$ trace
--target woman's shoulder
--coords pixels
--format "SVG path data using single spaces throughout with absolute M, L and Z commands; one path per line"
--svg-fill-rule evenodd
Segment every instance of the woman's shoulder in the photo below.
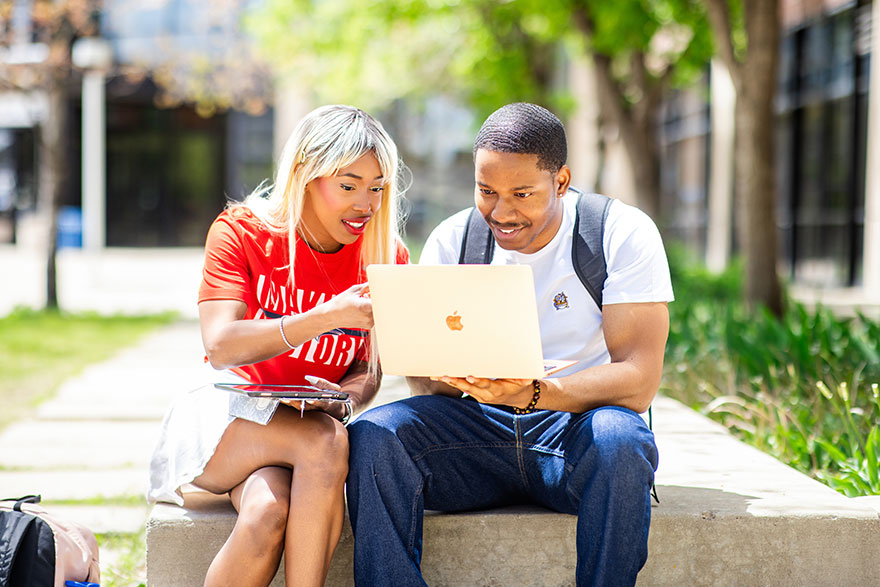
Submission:
M 214 222 L 224 222 L 228 224 L 242 224 L 249 225 L 262 223 L 255 213 L 246 205 L 237 203 L 227 206 L 217 217 Z
M 270 230 L 266 223 L 248 206 L 241 204 L 234 204 L 224 209 L 217 217 L 214 222 L 214 225 L 226 226 L 238 233 L 244 233 L 256 236 L 269 236 L 277 234 Z
M 248 248 L 253 248 L 264 251 L 277 248 L 286 249 L 286 235 L 270 230 L 266 224 L 249 208 L 243 205 L 235 205 L 226 208 L 216 218 L 209 229 L 206 246 L 210 248 L 220 247 L 237 249 Z

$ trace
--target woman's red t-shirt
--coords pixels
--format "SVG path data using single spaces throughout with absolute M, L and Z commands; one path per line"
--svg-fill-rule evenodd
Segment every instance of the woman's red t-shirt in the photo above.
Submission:
M 246 206 L 236 206 L 223 211 L 213 223 L 207 236 L 205 262 L 198 301 L 229 299 L 240 300 L 248 305 L 244 319 L 266 319 L 305 312 L 326 301 L 355 284 L 365 282 L 365 273 L 360 264 L 361 238 L 337 252 L 328 254 L 315 251 L 297 238 L 295 266 L 295 289 L 290 291 L 288 255 L 288 236 L 273 232 Z M 317 376 L 333 382 L 339 381 L 355 359 L 366 360 L 366 331 L 345 330 L 322 334 L 291 351 L 261 362 L 234 368 L 235 372 L 255 383 L 304 384 L 306 375 Z M 399 243 L 396 262 L 403 265 L 409 262 L 409 254 L 404 245 Z

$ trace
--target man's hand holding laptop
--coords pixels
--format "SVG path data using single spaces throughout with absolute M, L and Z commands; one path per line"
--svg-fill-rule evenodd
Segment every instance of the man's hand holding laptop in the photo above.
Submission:
M 534 392 L 533 380 L 525 379 L 490 379 L 469 376 L 465 378 L 451 377 L 431 377 L 431 381 L 439 381 L 457 389 L 469 395 L 481 403 L 500 405 L 508 405 L 520 408 L 525 408 L 533 398 Z

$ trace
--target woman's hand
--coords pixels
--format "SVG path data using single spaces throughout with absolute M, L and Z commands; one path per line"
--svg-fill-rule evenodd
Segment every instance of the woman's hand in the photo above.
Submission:
M 341 421 L 350 414 L 350 410 L 345 406 L 343 402 L 334 401 L 308 400 L 302 401 L 290 399 L 280 399 L 281 403 L 293 407 L 301 412 L 308 411 L 322 411 Z M 314 376 L 308 375 L 304 377 L 311 385 L 321 390 L 334 391 L 342 391 L 340 386 L 325 379 Z
M 373 325 L 372 303 L 369 294 L 369 286 L 366 282 L 354 285 L 326 302 L 316 307 L 315 311 L 323 314 L 334 327 L 351 328 L 365 330 L 369 330 Z

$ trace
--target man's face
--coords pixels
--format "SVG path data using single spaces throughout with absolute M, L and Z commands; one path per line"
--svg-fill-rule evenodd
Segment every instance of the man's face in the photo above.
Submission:
M 561 224 L 563 207 L 562 198 L 570 182 L 570 170 L 565 165 L 556 173 L 538 167 L 538 155 L 499 152 L 480 149 L 475 153 L 475 205 L 491 229 L 496 240 L 502 248 L 530 254 L 538 251 L 551 241 Z

